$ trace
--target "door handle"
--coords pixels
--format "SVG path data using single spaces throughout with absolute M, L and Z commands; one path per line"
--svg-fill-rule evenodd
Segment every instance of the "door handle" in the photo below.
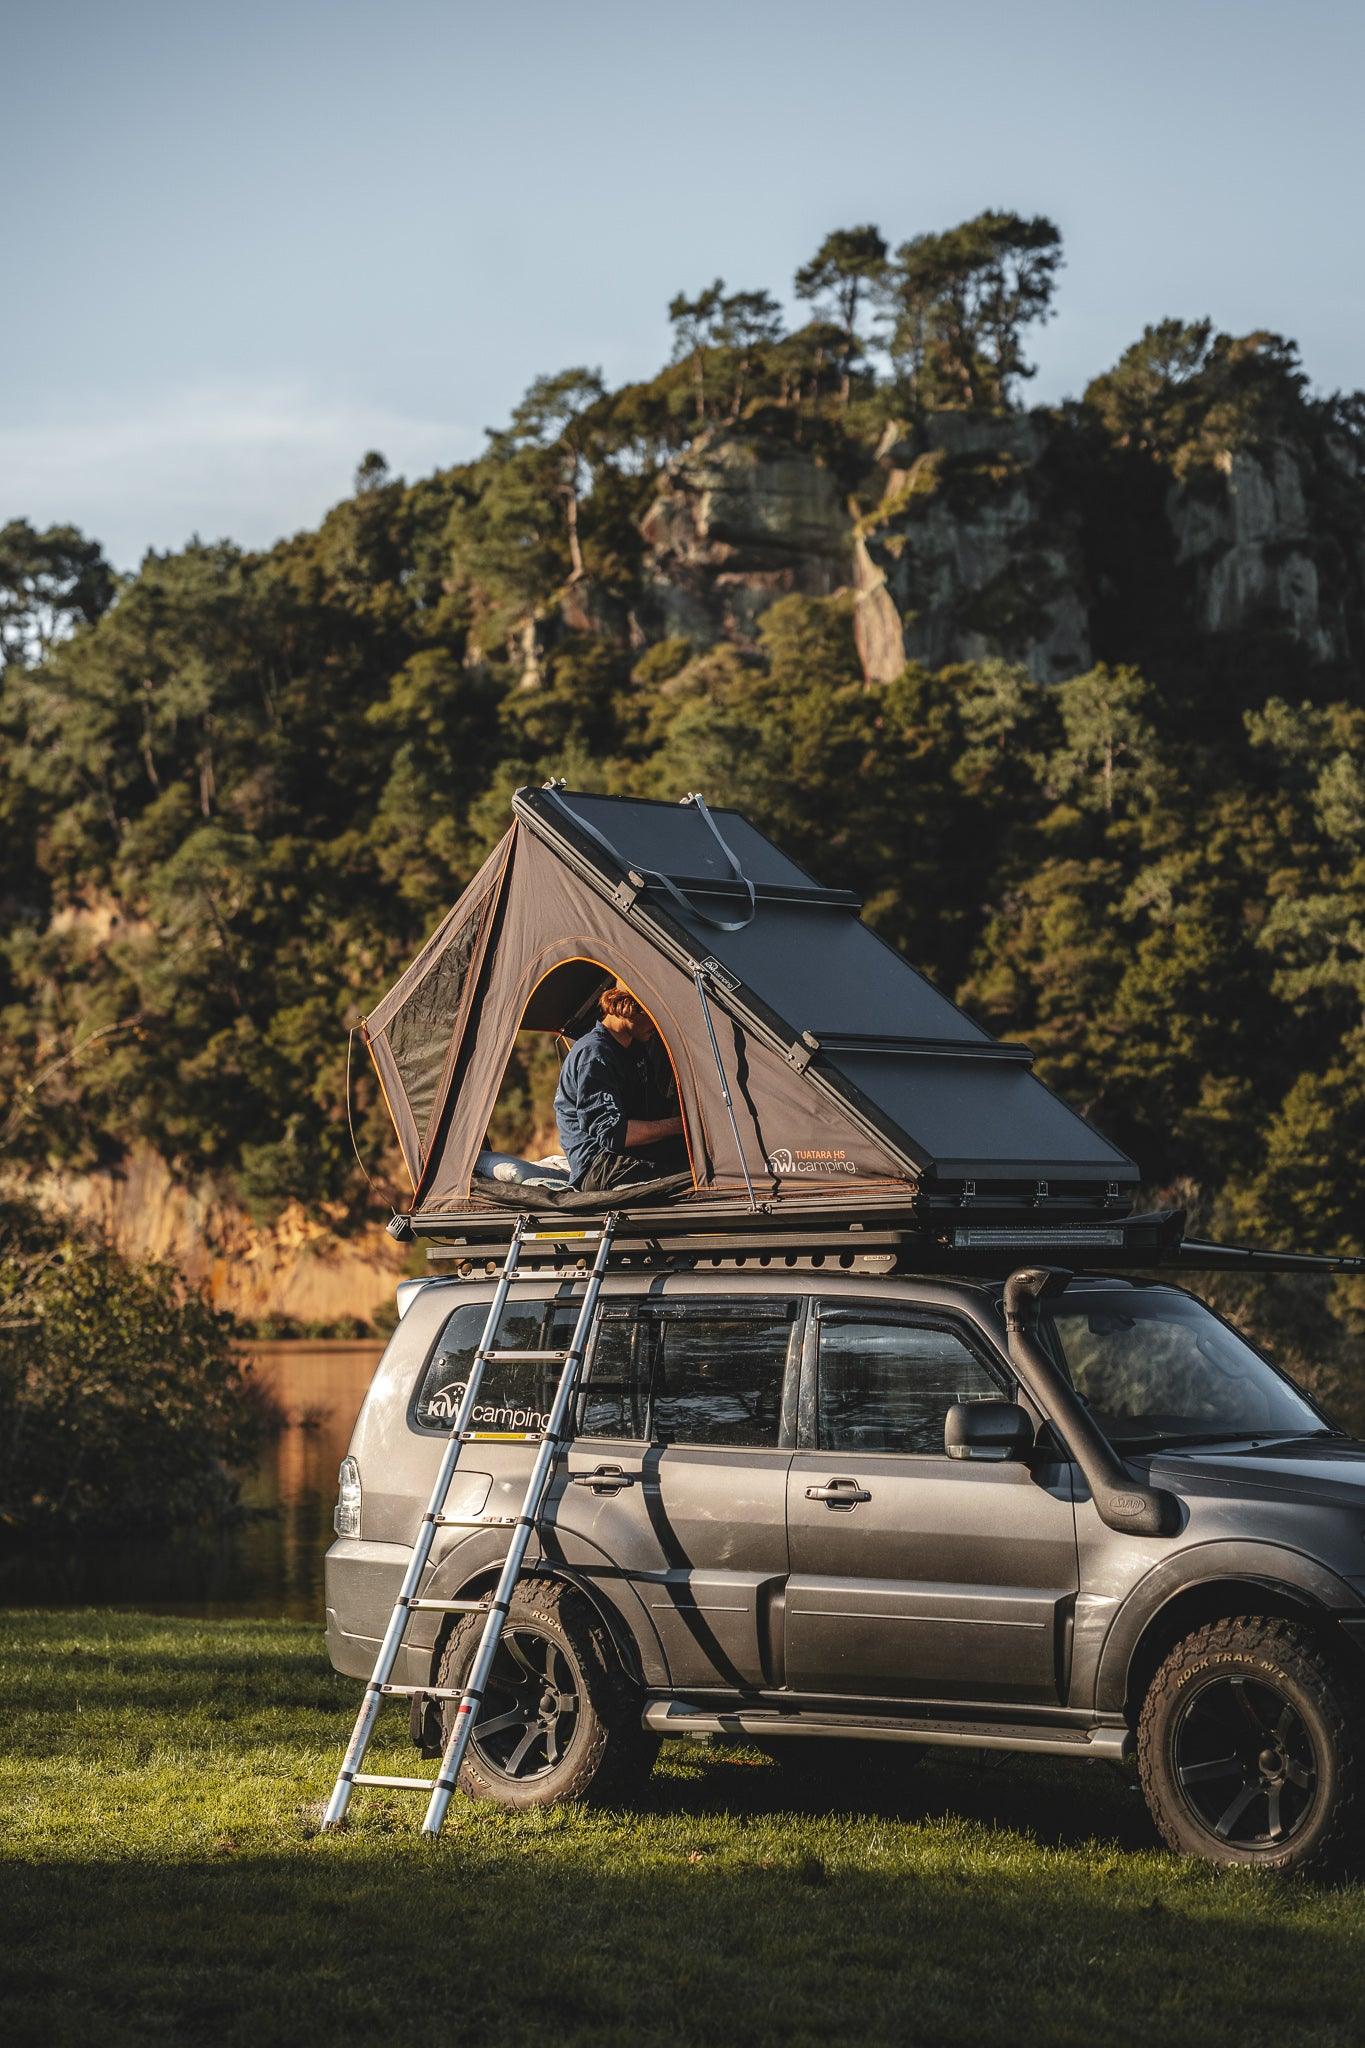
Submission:
M 822 1486 L 810 1486 L 806 1488 L 806 1498 L 815 1501 L 823 1501 L 828 1507 L 847 1510 L 872 1499 L 871 1493 L 862 1488 L 858 1481 L 848 1478 L 834 1478 Z
M 572 1480 L 572 1484 L 591 1488 L 596 1494 L 610 1494 L 632 1486 L 636 1483 L 635 1477 L 618 1466 L 602 1465 L 590 1473 L 575 1475 Z

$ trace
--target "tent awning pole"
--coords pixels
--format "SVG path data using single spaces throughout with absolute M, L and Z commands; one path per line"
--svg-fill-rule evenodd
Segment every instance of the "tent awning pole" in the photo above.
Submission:
M 757 1214 L 758 1204 L 747 1164 L 735 1114 L 731 1095 L 725 1075 L 719 1046 L 712 1020 L 704 984 L 703 969 L 695 964 L 692 972 L 716 1068 L 720 1088 L 733 1136 L 748 1196 L 751 1211 Z

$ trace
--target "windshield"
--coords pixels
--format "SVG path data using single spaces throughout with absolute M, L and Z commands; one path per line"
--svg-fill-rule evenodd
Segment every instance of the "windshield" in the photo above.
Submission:
M 1049 1320 L 1059 1359 L 1104 1433 L 1116 1444 L 1149 1448 L 1168 1441 L 1324 1433 L 1324 1418 L 1242 1339 L 1199 1302 L 1175 1290 L 1160 1287 L 1104 1290 L 1072 1287 L 1051 1306 Z

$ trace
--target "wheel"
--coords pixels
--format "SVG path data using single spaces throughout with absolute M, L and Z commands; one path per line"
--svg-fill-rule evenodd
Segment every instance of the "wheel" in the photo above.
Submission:
M 1276 1618 L 1240 1617 L 1219 1620 L 1196 1631 L 1172 1649 L 1154 1676 L 1142 1706 L 1138 1727 L 1138 1764 L 1143 1790 L 1155 1824 L 1167 1846 L 1216 1864 L 1321 1873 L 1336 1869 L 1347 1856 L 1360 1811 L 1362 1695 L 1350 1673 L 1328 1654 L 1311 1628 Z
M 528 1580 L 517 1587 L 458 1779 L 462 1792 L 516 1809 L 547 1806 L 563 1801 L 625 1797 L 649 1776 L 658 1743 L 641 1725 L 641 1697 L 623 1672 L 605 1627 L 582 1597 L 570 1588 L 550 1580 Z M 465 1683 L 485 1624 L 480 1614 L 464 1615 L 448 1639 L 439 1664 L 438 1684 L 457 1688 Z M 442 1701 L 442 1740 L 449 1741 L 457 1701 Z

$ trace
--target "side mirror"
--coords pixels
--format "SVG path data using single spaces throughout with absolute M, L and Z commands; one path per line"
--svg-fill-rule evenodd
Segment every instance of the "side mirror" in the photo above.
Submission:
M 952 1404 L 945 1417 L 944 1438 L 946 1452 L 952 1458 L 997 1461 L 1025 1458 L 1034 1447 L 1034 1428 L 1026 1412 L 1019 1404 L 999 1399 L 985 1399 Z

